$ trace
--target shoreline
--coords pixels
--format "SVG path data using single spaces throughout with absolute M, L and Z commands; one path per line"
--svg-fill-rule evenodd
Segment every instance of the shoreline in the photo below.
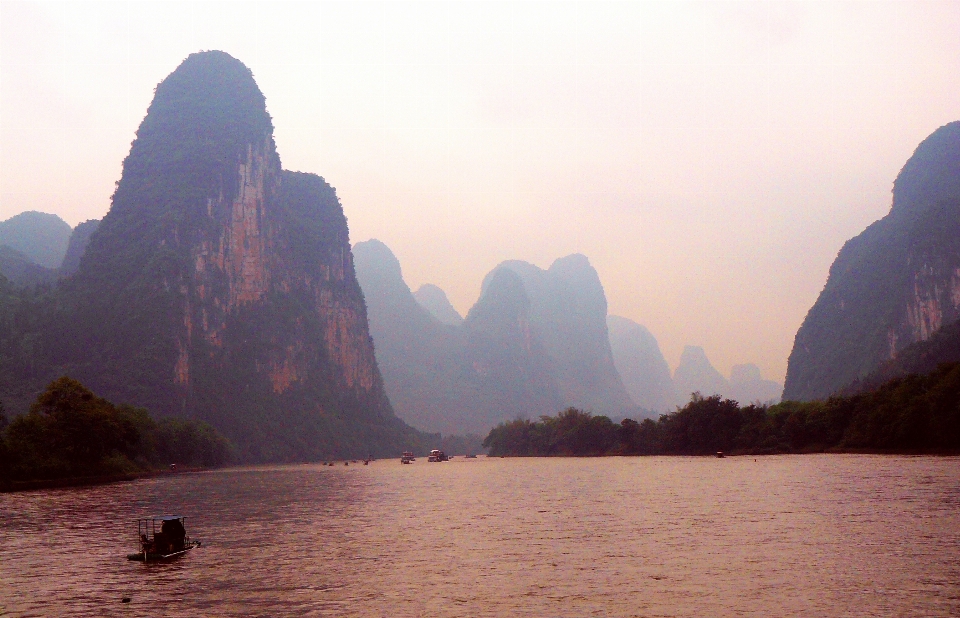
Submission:
M 183 468 L 176 471 L 162 469 L 120 474 L 73 477 L 57 479 L 42 479 L 23 481 L 11 481 L 4 483 L 0 482 L 0 494 L 48 489 L 97 486 L 114 483 L 127 482 L 144 478 L 200 472 L 211 468 Z

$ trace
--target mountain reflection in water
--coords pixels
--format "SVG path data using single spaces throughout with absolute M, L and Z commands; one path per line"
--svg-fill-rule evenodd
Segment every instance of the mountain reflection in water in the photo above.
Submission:
M 165 477 L 90 488 L 49 490 L 0 495 L 0 615 L 333 616 L 729 616 L 789 616 L 960 615 L 960 458 L 833 455 L 725 458 L 480 459 L 401 466 L 398 459 L 350 467 L 310 465 L 245 468 Z M 170 512 L 187 514 L 187 531 L 204 545 L 173 563 L 144 565 L 124 559 L 136 546 L 136 516 Z

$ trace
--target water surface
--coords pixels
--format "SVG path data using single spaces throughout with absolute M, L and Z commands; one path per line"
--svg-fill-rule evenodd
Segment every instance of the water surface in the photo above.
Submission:
M 960 458 L 835 455 L 714 458 L 479 459 L 401 466 L 397 460 L 333 467 L 314 465 L 245 468 L 163 477 L 106 486 L 0 494 L 0 615 L 23 616 L 285 616 L 960 616 Z M 173 563 L 144 565 L 124 559 L 136 546 L 136 517 L 156 513 L 185 513 L 189 533 L 204 545 Z

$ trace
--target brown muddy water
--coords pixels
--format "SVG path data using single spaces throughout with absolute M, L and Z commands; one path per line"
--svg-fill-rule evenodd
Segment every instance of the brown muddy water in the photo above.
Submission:
M 105 486 L 0 494 L 0 615 L 7 616 L 741 616 L 960 616 L 960 458 L 844 455 L 804 455 L 751 458 L 456 459 L 447 463 L 380 461 L 368 465 L 254 467 L 148 479 Z M 169 565 L 128 562 L 125 554 L 136 550 L 136 517 L 160 513 L 185 513 L 190 534 L 204 544 Z

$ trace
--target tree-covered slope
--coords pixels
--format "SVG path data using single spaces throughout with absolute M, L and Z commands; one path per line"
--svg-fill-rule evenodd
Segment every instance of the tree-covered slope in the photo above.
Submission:
M 25 286 L 33 286 L 39 284 L 49 284 L 56 281 L 57 273 L 55 269 L 47 268 L 36 263 L 23 253 L 7 245 L 0 245 L 0 274 L 16 285 Z
M 101 221 L 97 219 L 91 219 L 78 224 L 71 234 L 67 248 L 66 253 L 60 266 L 59 275 L 64 276 L 72 275 L 79 267 L 79 262 L 85 251 L 91 236 L 96 231 Z
M 798 331 L 788 365 L 783 399 L 807 400 L 825 397 L 862 378 L 915 342 L 928 339 L 943 326 L 960 319 L 960 121 L 939 128 L 920 144 L 895 180 L 891 212 L 845 244 L 831 268 L 826 285 Z

